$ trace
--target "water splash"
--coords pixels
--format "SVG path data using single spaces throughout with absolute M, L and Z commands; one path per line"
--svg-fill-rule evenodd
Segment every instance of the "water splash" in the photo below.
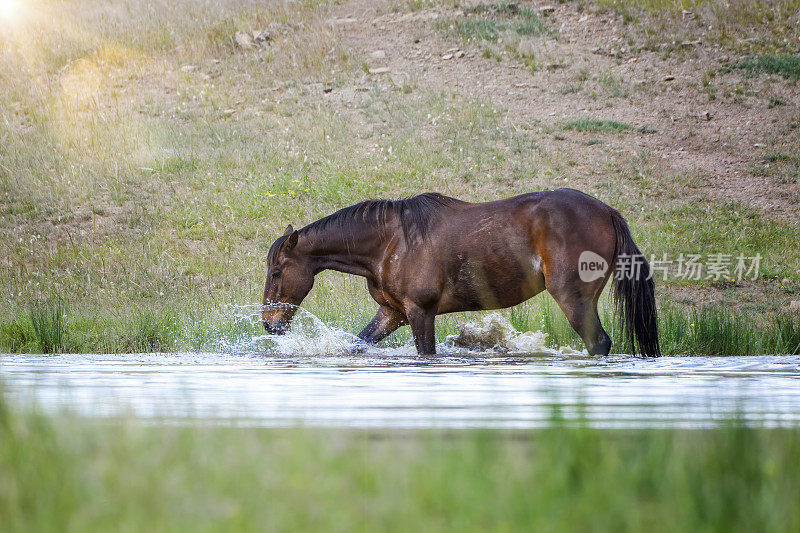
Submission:
M 458 334 L 446 337 L 445 344 L 474 351 L 500 350 L 504 352 L 529 354 L 533 355 L 578 354 L 579 352 L 569 347 L 554 349 L 546 346 L 547 333 L 539 331 L 518 332 L 512 325 L 509 319 L 499 313 L 495 312 L 482 317 L 479 322 L 468 322 L 457 326 Z
M 338 355 L 358 353 L 392 356 L 416 356 L 413 341 L 409 340 L 399 346 L 377 347 L 366 344 L 354 334 L 327 324 L 306 309 L 299 307 L 293 318 L 290 329 L 283 335 L 265 334 L 261 321 L 261 305 L 230 305 L 226 314 L 232 321 L 229 331 L 220 341 L 221 351 L 230 353 L 259 352 L 278 355 Z M 554 349 L 546 346 L 547 333 L 539 331 L 517 332 L 508 319 L 499 313 L 489 313 L 476 322 L 467 322 L 457 326 L 458 333 L 447 337 L 437 348 L 440 353 L 451 355 L 464 355 L 494 351 L 505 353 L 540 355 L 575 354 L 581 353 L 568 347 Z
M 264 331 L 261 321 L 261 305 L 254 304 L 241 306 L 229 306 L 230 314 L 239 333 L 223 339 L 221 343 L 222 350 L 232 352 L 259 351 L 281 355 L 317 355 L 340 354 L 352 352 L 362 345 L 363 341 L 351 333 L 329 326 L 309 311 L 298 307 L 288 331 L 282 335 L 259 333 Z

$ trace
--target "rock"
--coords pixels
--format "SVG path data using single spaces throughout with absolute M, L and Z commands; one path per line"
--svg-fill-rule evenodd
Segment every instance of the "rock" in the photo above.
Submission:
M 183 65 L 180 70 L 183 72 L 194 72 L 198 70 L 200 68 L 196 65 Z
M 348 17 L 341 18 L 333 18 L 328 20 L 327 22 L 332 25 L 343 25 L 352 24 L 358 22 L 358 18 Z
M 253 40 L 254 44 L 263 47 L 268 47 L 272 41 L 272 37 L 269 31 L 263 30 L 253 31 Z
M 452 53 L 448 53 L 441 56 L 442 61 L 443 60 L 449 60 L 453 58 L 453 54 Z
M 222 111 L 222 115 L 225 117 L 229 117 L 233 115 L 236 112 L 235 109 L 226 109 Z
M 369 71 L 370 74 L 382 74 L 389 73 L 390 69 L 387 67 L 380 67 L 376 68 L 370 68 Z
M 460 50 L 456 52 L 455 55 L 456 58 L 460 58 L 464 57 L 465 53 L 464 51 Z
M 555 11 L 555 7 L 551 5 L 547 5 L 539 7 L 539 11 L 542 15 L 547 16 L 551 14 Z
M 800 300 L 792 300 L 788 306 L 788 311 L 795 313 L 800 313 Z
M 386 59 L 386 52 L 383 50 L 376 50 L 370 53 L 370 58 L 374 60 Z
M 710 121 L 712 117 L 711 113 L 709 111 L 705 111 L 700 114 L 700 116 L 701 118 L 707 121 Z
M 241 48 L 245 49 L 249 49 L 253 47 L 254 43 L 252 34 L 242 31 L 237 31 L 234 37 L 235 43 Z
M 663 81 L 666 82 L 672 81 L 675 80 L 675 76 L 671 75 L 668 75 L 663 77 Z

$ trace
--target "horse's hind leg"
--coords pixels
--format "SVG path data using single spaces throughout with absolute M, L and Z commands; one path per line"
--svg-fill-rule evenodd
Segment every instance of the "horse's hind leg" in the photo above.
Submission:
M 416 347 L 419 355 L 435 355 L 436 351 L 435 340 L 435 313 L 412 305 L 407 311 L 408 320 L 411 327 Z
M 381 306 L 378 310 L 375 316 L 357 336 L 366 342 L 373 344 L 379 342 L 406 323 L 405 317 L 397 311 L 387 306 Z
M 609 354 L 612 343 L 610 338 L 603 328 L 597 312 L 597 302 L 606 280 L 597 280 L 601 282 L 591 287 L 582 286 L 583 290 L 576 290 L 577 285 L 568 284 L 552 287 L 548 286 L 548 290 L 565 314 L 571 326 L 581 337 L 589 354 L 593 356 L 598 355 L 604 356 Z M 584 283 L 577 280 L 577 284 Z

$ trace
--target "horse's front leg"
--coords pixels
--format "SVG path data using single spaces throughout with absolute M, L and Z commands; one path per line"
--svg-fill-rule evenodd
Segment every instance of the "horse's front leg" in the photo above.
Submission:
M 373 344 L 379 342 L 389 335 L 401 326 L 407 323 L 403 314 L 387 306 L 381 306 L 378 310 L 375 316 L 358 335 L 358 337 L 368 343 Z

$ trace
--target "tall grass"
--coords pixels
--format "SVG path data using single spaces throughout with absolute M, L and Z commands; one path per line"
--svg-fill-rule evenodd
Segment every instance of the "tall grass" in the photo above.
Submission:
M 551 428 L 533 431 L 381 432 L 311 429 L 268 429 L 146 423 L 134 420 L 93 421 L 64 415 L 57 419 L 10 411 L 6 402 L 0 402 L 0 510 L 3 531 L 194 531 L 198 530 L 277 531 L 520 531 L 797 531 L 800 526 L 800 477 L 795 474 L 800 460 L 800 429 L 771 430 L 747 427 L 736 421 L 713 430 L 607 430 L 563 426 L 556 420 Z
M 253 310 L 236 311 L 236 307 L 199 310 L 175 306 L 157 311 L 135 307 L 130 314 L 111 319 L 100 316 L 65 315 L 62 307 L 33 307 L 29 314 L 0 317 L 0 350 L 11 352 L 165 352 L 183 350 L 217 350 L 221 344 L 235 344 L 263 333 L 256 317 L 237 316 Z M 748 314 L 714 305 L 687 308 L 664 303 L 659 309 L 659 329 L 662 352 L 667 355 L 704 355 L 741 356 L 763 354 L 800 354 L 800 317 L 788 314 L 771 314 L 756 321 Z M 353 282 L 342 285 L 337 276 L 330 280 L 320 280 L 318 293 L 306 303 L 306 307 L 330 326 L 356 333 L 371 319 L 376 307 Z M 546 293 L 504 312 L 517 331 L 541 331 L 547 333 L 547 345 L 554 348 L 567 347 L 583 349 L 583 343 L 553 299 Z M 600 318 L 616 349 L 625 345 L 622 326 L 610 302 L 603 298 L 599 307 Z M 459 323 L 476 318 L 480 313 L 467 313 L 437 317 L 437 338 L 442 342 L 447 335 L 456 334 Z M 407 326 L 390 336 L 389 343 L 410 342 L 411 336 Z
M 55 353 L 63 351 L 64 341 L 64 311 L 60 303 L 50 303 L 52 304 L 39 305 L 31 308 L 30 313 L 30 318 L 32 325 L 34 334 L 39 347 L 43 353 Z

